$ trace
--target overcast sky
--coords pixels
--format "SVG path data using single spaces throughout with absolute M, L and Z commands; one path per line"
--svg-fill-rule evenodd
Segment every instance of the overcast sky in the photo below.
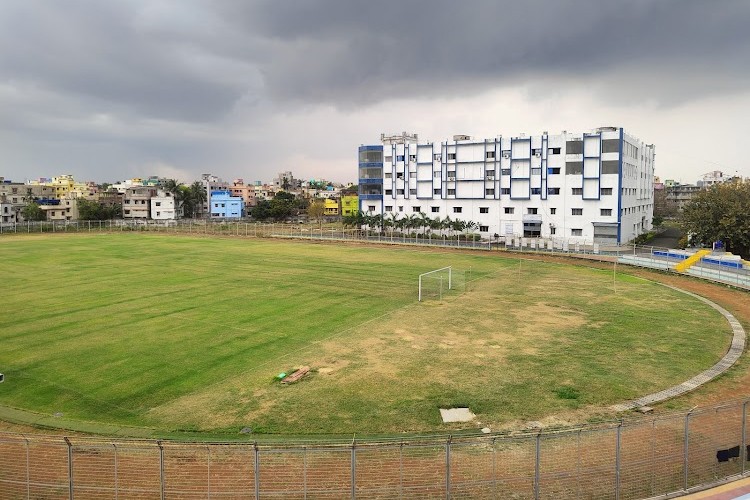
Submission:
M 70 172 L 79 180 L 111 181 L 150 175 L 173 177 L 187 183 L 209 171 L 224 178 L 269 181 L 279 171 L 292 170 L 296 177 L 356 182 L 358 145 L 378 143 L 381 132 L 414 131 L 421 139 L 439 142 L 459 133 L 481 138 L 508 135 L 586 131 L 601 126 L 620 126 L 656 147 L 656 171 L 660 177 L 695 182 L 701 174 L 715 169 L 750 177 L 750 163 L 743 161 L 750 101 L 750 0 L 529 0 L 523 1 L 473 0 L 294 0 L 1 0 L 0 5 L 0 175 L 18 181 Z

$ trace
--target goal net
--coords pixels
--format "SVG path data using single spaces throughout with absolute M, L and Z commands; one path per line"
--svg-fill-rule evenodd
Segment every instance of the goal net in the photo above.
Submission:
M 451 266 L 427 272 L 419 275 L 418 282 L 418 300 L 421 301 L 432 299 L 442 300 L 446 295 L 464 292 L 466 287 L 466 272 L 461 270 L 457 270 Z

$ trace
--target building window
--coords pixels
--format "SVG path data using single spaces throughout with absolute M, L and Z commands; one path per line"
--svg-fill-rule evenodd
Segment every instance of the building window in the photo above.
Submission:
M 375 205 L 369 205 L 368 207 L 368 211 L 374 212 L 375 210 Z
M 548 167 L 548 173 L 549 175 L 560 174 L 560 167 Z
M 571 229 L 571 236 L 582 236 L 582 229 Z
M 403 206 L 399 206 L 398 209 L 399 212 L 403 212 Z
M 453 213 L 462 213 L 462 207 L 453 207 Z
M 159 217 L 161 215 L 160 212 L 157 211 L 156 216 Z
M 534 195 L 541 195 L 541 188 L 531 188 L 531 194 Z
M 535 148 L 537 149 L 532 149 L 532 154 L 536 156 L 537 155 L 541 155 L 541 149 Z
M 411 171 L 413 172 L 410 172 L 410 178 L 416 178 L 417 174 L 415 171 Z
M 577 215 L 582 215 L 583 213 L 583 209 L 581 208 L 572 208 L 572 215 L 576 216 Z
M 392 212 L 393 210 L 393 206 L 389 205 L 384 207 L 386 212 Z
M 388 179 L 392 178 L 392 174 L 391 172 L 387 172 L 384 174 L 384 178 Z
M 502 169 L 501 170 L 501 175 L 509 175 L 511 174 L 511 170 L 508 168 L 504 168 Z
M 541 168 L 539 167 L 535 167 L 531 169 L 531 174 L 534 175 L 541 175 Z
M 560 188 L 548 188 L 548 195 L 559 195 L 560 193 Z
M 510 195 L 510 188 L 501 188 L 501 194 L 504 195 Z
M 550 208 L 549 210 L 551 215 L 555 215 L 556 213 L 556 208 Z
M 403 179 L 404 177 L 404 176 L 403 172 L 397 172 L 396 177 L 398 179 Z
M 488 232 L 489 230 L 489 226 L 484 225 L 480 225 L 479 227 L 479 231 L 482 232 Z
M 561 148 L 557 147 L 558 148 L 550 147 L 552 148 L 548 148 L 548 153 L 551 154 L 560 154 L 561 152 Z
M 583 189 L 581 188 L 572 188 L 572 195 L 582 195 L 583 193 Z
M 612 214 L 612 209 L 600 209 L 600 215 L 603 216 L 611 216 Z
M 403 195 L 405 194 L 405 190 L 403 189 L 397 189 L 397 195 Z
M 393 157 L 391 156 L 385 156 L 385 163 L 392 163 Z
M 454 171 L 447 171 L 447 176 L 449 179 L 454 178 L 455 178 L 456 174 L 456 172 Z
M 440 211 L 438 206 L 435 206 L 431 207 L 431 212 L 434 213 L 439 213 L 439 211 Z
M 397 155 L 396 160 L 402 162 L 404 161 L 405 157 L 404 155 Z
M 450 160 L 455 160 L 456 158 L 456 154 L 454 153 L 448 153 L 447 155 L 447 159 Z
M 514 207 L 504 207 L 504 213 L 507 214 L 514 214 Z
M 433 194 L 435 195 L 439 195 L 441 194 L 441 190 L 440 188 L 437 188 L 433 189 Z
M 485 172 L 485 176 L 489 179 L 493 179 L 495 175 L 495 170 L 488 170 Z
M 485 190 L 485 194 L 490 196 L 494 196 L 495 192 L 494 188 L 488 188 L 486 189 Z
M 489 207 L 480 207 L 479 212 L 483 214 L 489 213 Z
M 434 154 L 433 156 L 433 160 L 436 161 L 440 161 L 441 159 L 441 154 Z
M 416 158 L 417 159 L 416 155 L 410 155 L 409 158 L 410 161 L 415 162 L 416 162 Z
M 495 157 L 495 151 L 487 151 L 486 154 L 486 159 L 494 159 Z
M 555 235 L 556 233 L 556 227 L 552 226 L 550 228 L 550 235 Z
M 413 206 L 412 209 L 412 211 L 417 213 L 421 212 L 421 206 Z
M 455 196 L 456 192 L 456 190 L 454 189 L 447 189 L 447 195 L 450 195 Z
M 386 189 L 385 192 L 386 195 L 392 195 L 392 189 Z
M 434 171 L 433 174 L 433 178 L 435 178 L 439 179 L 441 176 L 441 172 L 439 171 Z
M 415 195 L 417 194 L 417 190 L 415 189 L 410 189 L 410 195 Z
M 600 190 L 600 194 L 603 195 L 612 195 L 612 188 L 601 188 Z
M 537 215 L 538 213 L 538 208 L 527 208 L 527 214 L 532 215 Z

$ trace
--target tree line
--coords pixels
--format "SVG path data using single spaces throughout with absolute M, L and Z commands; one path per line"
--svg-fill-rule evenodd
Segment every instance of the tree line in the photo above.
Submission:
M 350 227 L 367 227 L 380 230 L 384 232 L 389 230 L 409 233 L 413 230 L 425 235 L 431 231 L 436 232 L 461 233 L 474 231 L 479 228 L 479 223 L 457 219 L 451 219 L 451 216 L 431 218 L 424 212 L 409 214 L 399 217 L 397 213 L 384 214 L 370 214 L 359 211 L 353 214 L 342 217 L 343 223 Z

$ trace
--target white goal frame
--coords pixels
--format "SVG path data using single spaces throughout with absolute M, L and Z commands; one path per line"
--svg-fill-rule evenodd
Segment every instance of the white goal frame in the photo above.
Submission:
M 443 271 L 448 270 L 448 290 L 452 289 L 452 266 L 449 266 L 420 274 L 418 279 L 419 279 L 418 299 L 421 303 L 422 297 L 422 277 L 435 273 Z

